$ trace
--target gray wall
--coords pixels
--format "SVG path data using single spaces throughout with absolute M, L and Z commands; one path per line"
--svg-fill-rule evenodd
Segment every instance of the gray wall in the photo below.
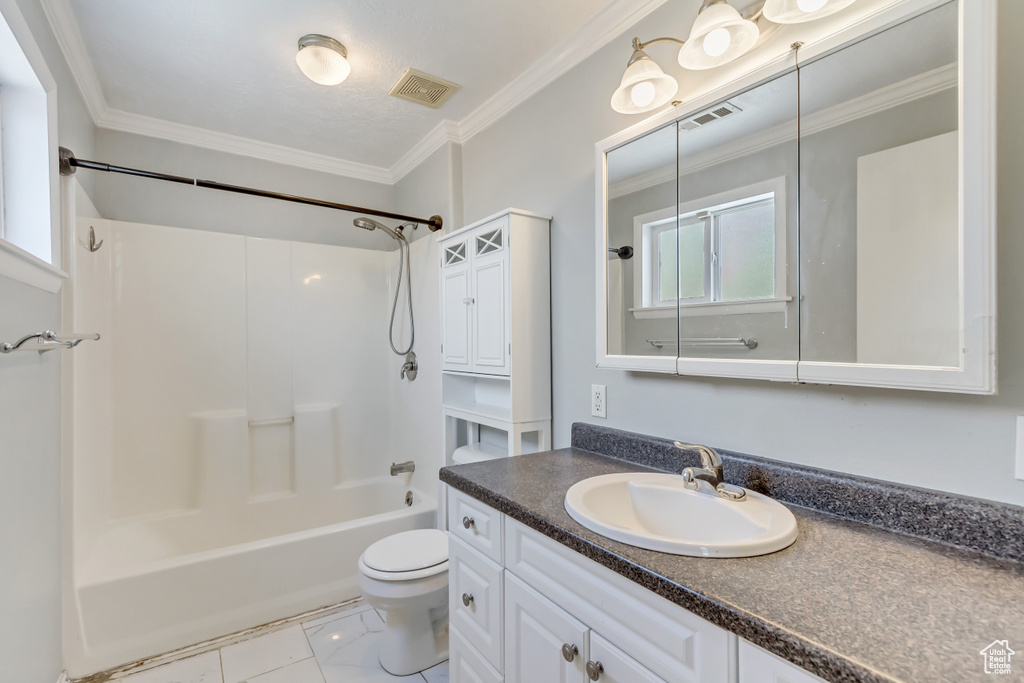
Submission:
M 62 351 L 45 354 L 20 354 L 0 358 L 0 592 L 0 678 L 21 683 L 55 683 L 61 671 L 61 437 L 60 368 Z M 59 141 L 84 156 L 94 153 L 94 129 L 84 103 L 36 0 L 16 0 L 58 85 Z M 60 297 L 0 276 L 0 341 L 47 329 L 60 329 Z
M 999 260 L 1000 394 L 991 398 L 905 391 L 779 384 L 767 382 L 649 375 L 595 368 L 594 233 L 594 143 L 638 120 L 612 112 L 607 100 L 622 74 L 630 37 L 663 35 L 665 26 L 681 26 L 691 19 L 673 3 L 667 4 L 463 146 L 465 218 L 471 222 L 509 205 L 553 215 L 552 242 L 554 426 L 556 446 L 566 446 L 573 421 L 588 421 L 863 475 L 1024 505 L 1024 482 L 1013 479 L 1015 415 L 1024 412 L 1024 358 L 1016 341 L 1024 331 L 1024 307 L 1016 293 L 1024 290 L 1024 271 L 1016 264 L 1024 255 L 1024 194 L 1017 189 L 1024 174 L 1024 140 L 1017 125 L 1024 115 L 1024 83 L 1017 73 L 1024 51 L 1014 29 L 1024 24 L 1024 3 L 1001 0 L 999 41 Z M 592 383 L 608 385 L 608 421 L 590 417 L 589 388 Z M 673 57 L 658 53 L 658 62 L 669 66 Z M 970 462 L 970 477 L 962 474 Z
M 240 234 L 252 236 L 385 250 L 393 249 L 394 242 L 377 234 L 355 228 L 351 222 L 357 214 L 134 177 L 79 170 L 78 176 L 91 176 L 96 188 L 90 194 L 100 214 L 108 219 Z M 354 179 L 133 134 L 101 129 L 97 131 L 97 160 L 107 163 L 303 196 L 356 206 L 386 210 L 394 210 L 394 188 L 390 185 Z

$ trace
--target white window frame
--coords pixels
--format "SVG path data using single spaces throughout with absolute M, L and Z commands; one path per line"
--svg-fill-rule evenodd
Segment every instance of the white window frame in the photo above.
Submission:
M 61 270 L 61 197 L 58 167 L 57 85 L 23 15 L 14 0 L 0 0 L 0 95 L 3 99 L 3 126 L 0 130 L 0 158 L 3 199 L 3 233 L 0 237 L 0 275 L 54 293 L 58 292 L 67 274 Z
M 634 307 L 629 310 L 638 319 L 671 317 L 680 316 L 709 316 L 772 312 L 782 312 L 793 298 L 787 295 L 787 210 L 786 177 L 783 176 L 701 198 L 634 217 L 634 245 L 639 245 L 637 257 L 638 267 L 634 268 Z M 756 198 L 765 199 L 774 195 L 775 217 L 775 291 L 773 297 L 735 301 L 717 301 L 713 299 L 712 267 L 708 267 L 714 250 L 710 221 L 705 220 L 705 294 L 703 298 L 669 302 L 657 299 L 658 263 L 657 235 L 666 230 L 675 229 L 679 216 L 679 225 L 705 211 L 721 211 L 751 202 Z

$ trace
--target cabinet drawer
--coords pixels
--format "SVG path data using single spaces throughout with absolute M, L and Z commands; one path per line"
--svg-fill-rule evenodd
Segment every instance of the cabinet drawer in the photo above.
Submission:
M 599 633 L 627 655 L 642 663 L 655 674 L 672 683 L 727 683 L 729 679 L 730 644 L 735 644 L 735 636 L 627 579 L 508 517 L 505 521 L 506 546 L 505 568 Z
M 590 639 L 590 652 L 588 665 L 600 667 L 599 680 L 603 683 L 664 683 L 664 679 L 659 677 L 595 632 L 591 632 Z
M 739 642 L 739 683 L 825 683 L 823 679 L 742 639 Z
M 467 544 L 498 564 L 502 564 L 502 521 L 503 515 L 492 508 L 453 488 L 449 488 L 448 506 L 450 534 Z
M 502 671 L 502 627 L 503 599 L 502 568 L 456 539 L 449 538 L 449 621 L 471 645 L 498 671 Z
M 503 683 L 502 676 L 488 663 L 482 657 L 453 626 L 449 631 L 449 644 L 450 662 L 449 666 L 451 683 Z

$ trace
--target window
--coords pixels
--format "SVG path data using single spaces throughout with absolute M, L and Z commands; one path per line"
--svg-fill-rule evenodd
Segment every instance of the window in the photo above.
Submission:
M 60 245 L 60 201 L 57 168 L 56 85 L 16 3 L 0 1 L 0 112 L 2 119 L 0 130 L 0 192 L 2 196 L 0 228 L 0 274 L 52 292 L 58 291 L 64 275 L 55 265 L 59 263 Z
M 634 218 L 635 243 L 640 245 L 639 268 L 634 271 L 636 306 L 632 310 L 637 317 L 673 316 L 678 305 L 681 310 L 692 308 L 683 315 L 711 315 L 754 312 L 748 304 L 783 304 L 757 309 L 762 311 L 784 309 L 785 283 L 785 178 L 774 180 L 685 203 L 677 211 L 670 208 Z

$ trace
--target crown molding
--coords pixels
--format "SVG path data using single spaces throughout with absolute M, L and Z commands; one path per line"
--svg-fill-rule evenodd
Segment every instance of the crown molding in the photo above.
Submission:
M 389 170 L 391 182 L 396 183 L 444 145 L 448 143 L 460 144 L 464 141 L 458 123 L 447 119 L 442 121 L 395 163 Z
M 106 129 L 156 138 L 293 166 L 372 182 L 392 184 L 391 172 L 387 168 L 354 162 L 330 156 L 211 130 L 168 121 L 115 109 L 108 109 L 103 117 L 95 122 L 98 126 Z
M 492 125 L 535 94 L 582 62 L 666 2 L 666 0 L 617 0 L 601 11 L 470 114 L 459 123 L 461 136 L 465 141 Z
M 501 119 L 519 105 L 589 57 L 624 31 L 664 4 L 668 0 L 616 0 L 588 21 L 461 121 L 443 120 L 389 168 L 355 162 L 339 158 L 115 109 L 108 105 L 68 0 L 41 0 L 43 10 L 95 124 L 102 128 L 151 137 L 377 183 L 394 184 L 446 143 L 460 144 Z
M 800 121 L 800 135 L 805 137 L 955 87 L 958 83 L 958 65 L 953 63 L 884 87 L 861 96 L 803 117 Z M 796 126 L 794 120 L 679 160 L 678 172 L 680 176 L 695 172 L 731 160 L 744 157 L 797 138 Z M 609 200 L 672 181 L 676 173 L 676 164 L 670 164 L 616 183 L 608 188 Z

